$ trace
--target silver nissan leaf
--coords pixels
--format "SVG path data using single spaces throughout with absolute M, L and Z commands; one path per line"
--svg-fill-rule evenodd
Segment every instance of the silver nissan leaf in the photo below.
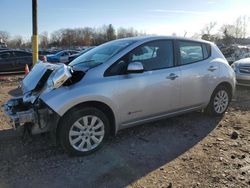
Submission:
M 30 128 L 31 135 L 46 132 L 51 132 L 64 149 L 71 155 L 86 155 L 99 149 L 110 135 L 115 135 L 119 130 L 136 125 L 193 111 L 201 110 L 215 116 L 222 116 L 227 109 L 235 89 L 235 73 L 215 44 L 205 41 L 174 37 L 145 36 L 141 37 L 129 38 L 111 41 L 97 47 L 80 56 L 68 65 L 61 64 L 39 63 L 34 66 L 32 70 L 22 81 L 23 96 L 11 99 L 3 105 L 3 109 L 12 122 L 13 127 L 26 126 Z

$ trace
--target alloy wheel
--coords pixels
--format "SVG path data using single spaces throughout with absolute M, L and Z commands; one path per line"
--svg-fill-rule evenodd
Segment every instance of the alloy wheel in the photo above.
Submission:
M 71 126 L 69 133 L 69 139 L 71 146 L 75 149 L 79 151 L 84 152 L 90 151 L 96 148 L 102 141 L 104 137 L 105 133 L 105 128 L 104 124 L 102 120 L 96 116 L 92 115 L 88 115 L 80 118 Z
M 228 93 L 224 90 L 219 90 L 216 95 L 214 99 L 214 109 L 216 113 L 220 114 L 224 112 L 226 110 L 229 103 L 229 98 Z

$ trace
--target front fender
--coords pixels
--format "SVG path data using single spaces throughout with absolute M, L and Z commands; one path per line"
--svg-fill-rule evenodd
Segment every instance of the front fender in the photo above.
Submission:
M 117 114 L 117 106 L 110 100 L 108 96 L 108 92 L 101 95 L 97 94 L 94 89 L 87 87 L 89 86 L 81 87 L 73 87 L 69 86 L 67 87 L 63 87 L 47 92 L 41 94 L 39 98 L 45 103 L 60 116 L 62 116 L 70 109 L 78 104 L 85 102 L 93 101 L 97 102 L 101 102 L 109 106 L 112 110 L 114 114 Z

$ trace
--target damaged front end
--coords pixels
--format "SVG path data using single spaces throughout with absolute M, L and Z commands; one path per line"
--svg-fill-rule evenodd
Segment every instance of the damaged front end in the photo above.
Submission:
M 31 128 L 31 134 L 37 134 L 50 131 L 53 127 L 53 125 L 57 124 L 57 123 L 59 119 L 59 115 L 52 110 L 47 106 L 40 100 L 37 101 L 32 104 L 31 102 L 25 102 L 23 101 L 23 97 L 19 97 L 8 100 L 3 106 L 3 110 L 10 120 L 10 121 L 12 125 L 13 129 L 17 129 L 18 127 L 28 125 L 32 125 Z
M 2 107 L 3 110 L 8 118 L 9 118 L 13 128 L 16 129 L 21 126 L 26 125 L 31 125 L 31 134 L 37 134 L 54 130 L 60 118 L 61 117 L 42 101 L 39 97 L 42 93 L 47 92 L 68 85 L 72 84 L 83 77 L 84 73 L 80 71 L 81 73 L 78 71 L 73 72 L 72 68 L 63 64 L 56 64 L 44 63 L 40 62 L 34 66 L 30 73 L 23 79 L 21 86 L 23 95 L 18 97 L 13 98 L 6 102 Z M 75 77 L 77 74 L 77 80 Z

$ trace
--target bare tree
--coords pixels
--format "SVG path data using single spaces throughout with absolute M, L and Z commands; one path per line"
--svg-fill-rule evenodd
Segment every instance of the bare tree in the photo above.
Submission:
M 3 41 L 3 42 L 7 42 L 9 40 L 10 36 L 8 32 L 4 31 L 0 31 L 0 39 L 4 40 Z
M 133 37 L 141 35 L 145 35 L 145 33 L 141 33 L 136 30 L 135 29 L 131 27 L 132 28 L 126 28 L 120 27 L 119 29 L 118 27 L 117 34 L 117 38 L 120 38 Z
M 216 22 L 211 22 L 208 24 L 206 24 L 204 28 L 203 27 L 201 34 L 202 32 L 202 36 L 204 34 L 211 35 L 211 31 L 214 29 L 217 24 Z
M 61 46 L 62 35 L 61 30 L 56 30 L 58 31 L 55 31 L 51 34 L 50 45 L 48 46 L 53 47 L 57 47 Z
M 93 43 L 92 39 L 93 41 L 93 29 L 89 27 L 85 27 L 83 30 L 83 45 L 87 46 L 91 46 Z
M 243 26 L 242 24 L 243 29 L 242 30 L 243 38 L 246 38 L 247 34 L 248 21 L 249 19 L 246 15 L 242 17 L 244 18 L 242 18 L 243 20 L 243 24 L 242 22 Z
M 223 34 L 222 39 L 221 39 L 223 44 L 228 45 L 232 44 L 234 42 L 234 38 L 232 30 L 230 32 L 230 29 L 235 28 L 231 26 L 233 25 L 225 25 L 222 27 L 222 30 Z
M 234 34 L 235 38 L 242 38 L 242 28 L 243 30 L 242 25 L 242 21 L 241 17 L 238 17 L 235 22 L 235 36 Z
M 44 31 L 46 32 L 43 32 L 42 35 L 41 33 L 39 37 L 40 39 L 40 46 L 42 49 L 46 49 L 48 47 L 49 41 L 48 32 Z
M 228 31 L 233 33 L 233 36 L 236 38 L 246 38 L 247 34 L 248 17 L 246 16 L 241 16 L 237 18 L 234 25 L 231 26 L 231 28 L 228 28 Z
M 184 31 L 184 37 L 188 36 L 187 35 L 187 31 Z
M 216 22 L 210 22 L 210 23 L 205 25 L 203 29 L 201 31 L 201 36 L 202 34 L 201 38 L 204 40 L 213 41 L 213 43 L 216 39 L 215 35 L 211 34 L 213 29 L 214 29 L 217 24 Z
M 106 31 L 107 39 L 108 41 L 116 39 L 116 35 L 115 30 L 112 24 L 109 24 L 107 30 Z
M 23 41 L 24 43 L 22 36 L 15 36 L 13 39 L 9 40 L 8 39 L 7 45 L 11 48 L 23 48 Z

